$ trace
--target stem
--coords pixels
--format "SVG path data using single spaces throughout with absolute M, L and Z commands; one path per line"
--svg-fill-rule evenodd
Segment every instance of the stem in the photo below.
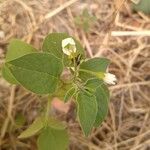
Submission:
M 74 83 L 76 81 L 77 73 L 77 67 L 76 63 L 75 56 L 73 58 L 74 66 L 74 70 L 75 68 L 74 73 L 74 79 L 73 77 Z
M 51 106 L 52 96 L 50 96 L 47 101 L 47 105 L 45 115 L 45 124 L 47 125 L 48 124 L 49 114 L 50 108 Z
M 77 69 L 75 57 L 73 58 L 74 66 L 74 81 L 76 78 L 77 72 L 76 74 L 77 70 Z

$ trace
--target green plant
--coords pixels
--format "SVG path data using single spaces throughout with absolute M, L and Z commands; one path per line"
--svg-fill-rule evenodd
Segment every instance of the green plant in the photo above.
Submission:
M 97 20 L 97 18 L 89 13 L 87 9 L 84 9 L 81 15 L 77 16 L 75 19 L 75 24 L 80 27 L 86 32 L 89 32 L 89 29 L 92 24 Z
M 35 48 L 17 39 L 11 40 L 8 46 L 8 50 L 6 56 L 6 61 L 3 67 L 2 72 L 4 78 L 9 82 L 13 84 L 20 85 L 32 92 L 41 95 L 46 94 L 48 99 L 47 106 L 44 112 L 37 118 L 35 120 L 18 138 L 26 138 L 30 137 L 34 135 L 39 135 L 37 142 L 39 150 L 64 150 L 68 148 L 69 138 L 67 132 L 66 126 L 61 122 L 49 114 L 51 102 L 54 96 L 62 97 L 65 103 L 72 98 L 77 108 L 77 117 L 80 123 L 83 132 L 86 137 L 91 131 L 93 127 L 98 127 L 103 121 L 107 115 L 109 99 L 109 91 L 105 83 L 111 84 L 115 84 L 116 79 L 115 75 L 105 72 L 110 62 L 107 58 L 96 58 L 86 59 L 83 47 L 81 45 L 77 40 L 65 33 L 51 33 L 44 40 L 42 48 L 42 52 L 38 52 Z M 64 80 L 60 78 L 64 68 L 69 68 L 71 76 L 69 82 Z

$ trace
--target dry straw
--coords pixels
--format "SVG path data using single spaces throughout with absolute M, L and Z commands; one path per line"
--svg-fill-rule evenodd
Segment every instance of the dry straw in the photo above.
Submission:
M 22 39 L 40 49 L 42 39 L 50 32 L 67 32 L 80 39 L 84 45 L 89 57 L 105 56 L 111 59 L 110 71 L 117 75 L 118 81 L 117 85 L 110 87 L 111 93 L 110 109 L 109 110 L 108 116 L 102 126 L 94 130 L 88 138 L 84 138 L 82 135 L 78 125 L 72 118 L 74 115 L 71 110 L 67 116 L 61 114 L 62 119 L 69 120 L 70 139 L 71 143 L 70 148 L 72 150 L 126 150 L 145 150 L 150 147 L 149 143 L 150 131 L 149 133 L 150 117 L 150 113 L 149 109 L 150 105 L 150 94 L 149 90 L 150 86 L 149 78 L 150 74 L 150 45 L 149 38 L 150 18 L 142 13 L 131 13 L 128 1 L 123 1 L 116 11 L 113 0 L 99 0 L 95 1 L 87 0 L 86 3 L 78 0 L 63 0 L 51 1 L 45 0 L 39 1 L 35 0 L 29 1 L 31 0 L 6 0 L 4 1 L 0 1 L 0 29 L 5 33 L 5 37 L 0 39 L 0 50 L 2 53 L 0 56 L 0 61 L 3 62 L 6 51 L 6 46 L 10 38 L 17 37 Z M 36 140 L 33 138 L 25 144 L 25 143 L 16 138 L 19 134 L 21 129 L 14 131 L 14 125 L 17 114 L 22 114 L 26 117 L 26 122 L 25 126 L 31 123 L 38 114 L 45 100 L 44 96 L 41 101 L 40 98 L 18 87 L 11 87 L 0 77 L 0 129 L 1 127 L 0 149 L 10 148 L 15 150 L 19 148 L 24 150 L 31 149 L 36 150 L 35 144 Z M 80 14 L 80 13 L 84 7 L 88 8 L 98 19 L 94 26 L 90 28 L 90 33 L 85 33 L 74 25 L 74 17 Z M 0 62 L 0 68 L 3 65 Z

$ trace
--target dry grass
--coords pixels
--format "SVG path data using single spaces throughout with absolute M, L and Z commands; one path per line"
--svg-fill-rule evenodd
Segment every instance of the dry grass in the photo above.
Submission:
M 87 138 L 83 137 L 77 123 L 70 121 L 69 125 L 70 133 L 70 150 L 146 150 L 150 149 L 150 37 L 141 36 L 111 37 L 111 31 L 130 31 L 128 30 L 137 31 L 150 30 L 150 18 L 141 13 L 131 13 L 128 2 L 121 3 L 117 11 L 112 0 L 87 0 L 86 2 L 77 0 L 41 0 L 43 1 L 37 0 L 0 0 L 0 69 L 1 67 L 5 56 L 7 44 L 12 37 L 20 38 L 40 49 L 44 37 L 51 32 L 67 32 L 82 41 L 87 51 L 88 57 L 105 56 L 111 59 L 112 63 L 110 67 L 110 71 L 117 75 L 118 81 L 117 85 L 110 87 L 111 95 L 109 114 L 104 123 L 98 128 L 93 130 L 92 134 Z M 30 93 L 19 87 L 11 86 L 0 77 L 0 126 L 1 130 L 0 137 L 0 150 L 36 150 L 36 139 L 32 138 L 22 141 L 16 138 L 23 129 L 23 128 L 15 129 L 15 119 L 18 114 L 24 114 L 26 121 L 24 128 L 31 123 L 34 118 L 38 115 L 41 110 L 42 106 L 45 102 L 45 98 L 41 98 Z M 84 8 L 88 8 L 98 19 L 94 26 L 91 27 L 89 33 L 85 33 L 74 24 L 74 17 L 80 14 Z

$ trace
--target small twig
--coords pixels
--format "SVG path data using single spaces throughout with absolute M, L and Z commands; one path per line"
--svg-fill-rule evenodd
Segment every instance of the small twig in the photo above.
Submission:
M 18 0 L 13 0 L 15 1 L 21 5 L 28 13 L 30 18 L 32 21 L 32 25 L 30 26 L 34 26 L 32 28 L 36 26 L 36 22 L 35 17 L 33 11 L 25 2 Z
M 141 31 L 113 31 L 111 32 L 111 36 L 150 36 L 150 30 L 145 31 L 147 30 L 143 31 L 145 30 Z
M 122 124 L 123 117 L 123 113 L 124 105 L 123 107 L 124 103 L 124 97 L 123 93 L 121 99 L 120 104 L 120 108 L 118 117 L 119 121 L 118 122 L 118 130 L 121 128 Z
M 141 134 L 135 137 L 128 139 L 117 144 L 118 145 L 115 144 L 111 146 L 113 148 L 117 146 L 117 147 L 125 144 L 133 141 L 139 138 L 144 138 L 146 136 L 150 135 L 150 130 L 148 130 L 148 131 Z M 148 141 L 150 140 L 146 141 L 146 144 Z M 105 148 L 104 150 L 106 150 Z M 136 148 L 137 148 L 137 147 L 136 146 Z M 135 148 L 134 147 L 134 149 L 135 149 Z
M 120 89 L 121 88 L 134 86 L 143 85 L 150 85 L 150 81 L 144 81 L 142 82 L 135 82 L 124 84 L 118 85 L 111 87 L 110 86 L 110 90 Z
M 112 123 L 113 130 L 114 142 L 116 146 L 117 144 L 117 137 L 116 124 L 116 118 L 115 120 L 116 113 L 115 115 L 114 105 L 111 103 L 109 110 L 110 112 Z M 115 146 L 115 150 L 119 149 L 117 148 L 119 147 Z
M 63 4 L 59 7 L 52 11 L 48 13 L 43 17 L 41 18 L 39 22 L 38 22 L 36 26 L 32 31 L 32 32 L 22 38 L 24 39 L 28 39 L 29 38 L 28 42 L 30 42 L 31 38 L 29 37 L 32 37 L 33 33 L 35 33 L 40 27 L 40 25 L 49 19 L 53 17 L 59 13 L 63 10 L 70 6 L 71 5 L 78 1 L 79 0 L 69 0 L 71 1 L 67 1 L 67 2 Z
M 121 23 L 119 19 L 120 19 L 120 15 L 119 12 L 116 16 L 116 18 L 115 22 L 116 26 L 126 29 L 135 31 L 139 31 L 144 30 L 143 28 L 139 28 L 129 25 L 122 23 Z
M 7 115 L 8 115 L 4 122 L 4 123 L 1 130 L 1 136 L 0 134 L 1 139 L 4 137 L 9 124 L 10 120 L 12 121 L 13 120 L 12 117 L 12 112 L 15 95 L 15 91 L 16 87 L 14 84 L 11 89 L 11 93 L 8 105 L 8 110 Z
M 76 2 L 79 0 L 71 0 L 69 1 L 68 1 L 53 11 L 48 13 L 49 14 L 46 14 L 44 18 L 47 20 L 48 19 L 54 16 L 60 12 L 64 9 Z
M 132 149 L 132 150 L 136 150 L 140 148 L 141 149 L 143 147 L 147 147 L 148 148 L 150 141 L 150 140 L 148 140 L 140 144 L 133 148 Z
M 83 41 L 84 41 L 87 51 L 92 59 L 93 55 L 92 50 L 91 48 L 87 38 L 86 39 L 86 34 L 85 36 L 84 32 L 82 32 Z
M 143 122 L 143 123 L 139 132 L 139 135 L 143 133 L 141 132 L 143 132 L 147 122 L 149 118 L 149 113 L 148 111 L 145 115 Z M 133 147 L 134 148 L 136 148 L 139 144 L 142 138 L 141 137 L 139 138 L 136 140 L 135 139 L 135 143 Z
M 12 112 L 13 106 L 15 95 L 16 86 L 14 85 L 13 84 L 11 91 L 10 99 L 9 99 L 8 112 L 8 116 L 11 120 L 12 118 Z

